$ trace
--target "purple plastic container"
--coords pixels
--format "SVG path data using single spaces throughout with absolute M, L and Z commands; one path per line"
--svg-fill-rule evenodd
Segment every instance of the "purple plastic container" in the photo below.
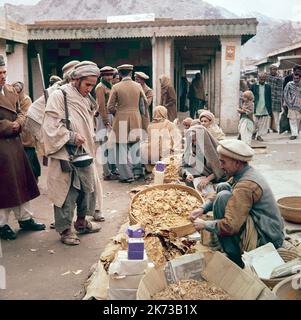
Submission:
M 128 251 L 128 260 L 143 260 L 144 258 L 144 251 Z
M 144 230 L 145 229 L 141 228 L 135 230 L 130 226 L 129 226 L 126 231 L 126 234 L 131 238 L 142 238 L 144 235 Z
M 128 251 L 144 251 L 144 241 L 143 239 L 131 238 L 128 241 Z
M 156 167 L 156 171 L 163 172 L 164 172 L 165 168 L 165 163 L 164 163 L 160 161 L 159 160 L 156 164 L 155 169 Z

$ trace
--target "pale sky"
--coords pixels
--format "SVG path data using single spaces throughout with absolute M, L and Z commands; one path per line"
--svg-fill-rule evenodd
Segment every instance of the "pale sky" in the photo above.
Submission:
M 301 0 L 285 0 L 281 1 L 271 0 L 207 0 L 206 2 L 210 3 L 214 5 L 223 7 L 236 14 L 242 14 L 254 11 L 258 12 L 270 17 L 278 19 L 290 19 L 296 21 L 301 21 Z
M 273 18 L 280 19 L 290 19 L 296 21 L 301 21 L 301 0 L 285 0 L 281 1 L 271 0 L 207 0 L 206 2 L 219 6 L 223 7 L 236 14 L 240 15 L 248 12 L 252 12 L 256 11 Z M 39 2 L 39 0 L 0 0 L 1 7 L 4 3 L 19 4 L 29 4 L 33 5 Z M 189 0 L 186 1 L 189 3 Z

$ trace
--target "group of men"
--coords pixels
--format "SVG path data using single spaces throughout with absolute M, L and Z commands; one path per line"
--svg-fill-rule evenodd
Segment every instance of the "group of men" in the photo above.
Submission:
M 103 151 L 110 153 L 110 143 L 115 143 L 117 147 L 116 167 L 109 162 L 104 169 L 104 177 L 109 180 L 117 178 L 123 182 L 131 182 L 134 178 L 134 173 L 142 168 L 134 160 L 140 139 L 140 130 L 149 120 L 148 108 L 152 97 L 152 91 L 144 83 L 148 76 L 143 73 L 136 73 L 136 82 L 132 80 L 133 65 L 124 65 L 117 67 L 122 81 L 111 86 L 113 68 L 107 66 L 101 69 L 91 61 L 75 62 L 65 65 L 63 83 L 58 84 L 50 93 L 41 115 L 37 115 L 38 108 L 33 107 L 27 115 L 32 122 L 33 134 L 37 136 L 41 134 L 45 155 L 50 159 L 48 171 L 48 196 L 54 205 L 55 227 L 63 243 L 69 245 L 78 245 L 80 241 L 79 234 L 100 231 L 99 225 L 85 218 L 90 215 L 95 217 L 95 212 L 101 211 L 102 192 L 95 161 L 96 155 L 95 138 L 95 116 L 97 120 L 97 130 L 104 130 L 98 137 L 101 145 L 105 144 Z M 273 194 L 265 179 L 253 168 L 248 164 L 255 152 L 241 140 L 222 140 L 217 148 L 220 158 L 221 167 L 231 181 L 218 185 L 215 197 L 209 200 L 200 208 L 189 215 L 197 230 L 205 229 L 217 234 L 223 249 L 230 259 L 242 267 L 241 253 L 245 250 L 251 250 L 270 241 L 278 248 L 283 244 L 283 222 Z M 16 235 L 7 223 L 9 213 L 13 210 L 23 230 L 45 230 L 45 225 L 34 222 L 29 209 L 29 201 L 40 195 L 37 185 L 19 137 L 24 121 L 24 116 L 18 108 L 17 97 L 13 88 L 5 83 L 6 71 L 3 57 L 0 62 L 0 236 L 5 239 L 15 239 Z M 213 210 L 214 221 L 206 221 L 198 218 L 209 210 Z M 90 93 L 96 85 L 99 77 L 102 77 L 96 89 L 96 101 Z M 40 123 L 40 133 L 34 132 Z M 72 227 L 75 208 L 76 219 Z
M 152 91 L 145 83 L 149 76 L 142 72 L 135 72 L 135 81 L 132 80 L 133 65 L 122 65 L 117 68 L 121 81 L 113 86 L 112 81 L 116 76 L 116 70 L 108 66 L 99 69 L 95 63 L 88 61 L 71 61 L 62 68 L 63 80 L 52 77 L 52 85 L 43 96 L 33 103 L 26 116 L 26 130 L 30 129 L 31 136 L 42 143 L 44 153 L 49 158 L 47 185 L 49 198 L 54 205 L 54 226 L 61 237 L 62 242 L 69 245 L 76 245 L 80 243 L 79 234 L 100 231 L 100 226 L 85 217 L 90 214 L 97 221 L 103 221 L 102 210 L 102 189 L 96 166 L 96 155 L 97 147 L 95 140 L 99 142 L 104 152 L 110 153 L 110 145 L 115 142 L 117 151 L 115 160 L 108 156 L 103 165 L 104 180 L 113 180 L 118 179 L 122 182 L 133 182 L 135 169 L 141 170 L 141 165 L 133 161 L 143 128 L 147 128 L 149 121 L 149 106 L 152 101 Z M 12 240 L 16 238 L 16 234 L 8 225 L 9 212 L 14 211 L 21 228 L 28 230 L 45 230 L 45 225 L 33 221 L 28 202 L 38 196 L 39 192 L 35 178 L 32 173 L 33 168 L 28 160 L 19 137 L 25 122 L 25 115 L 19 107 L 18 95 L 12 86 L 5 84 L 6 68 L 3 57 L 1 57 L 1 87 L 3 93 L 0 98 L 0 110 L 3 114 L 0 118 L 0 141 L 1 145 L 0 156 L 1 171 L 0 194 L 0 238 Z M 73 231 L 72 224 L 75 207 L 78 214 L 73 226 L 77 233 Z M 101 77 L 95 92 L 96 99 L 90 94 Z M 91 157 L 86 162 L 80 160 L 82 156 Z M 137 136 L 129 134 L 136 130 Z M 111 142 L 107 142 L 110 135 Z
M 113 68 L 109 67 L 105 67 L 100 70 L 101 74 L 101 82 L 96 88 L 96 100 L 99 106 L 100 116 L 98 117 L 97 134 L 97 139 L 100 143 L 102 157 L 104 177 L 105 180 L 118 180 L 124 183 L 130 183 L 143 174 L 142 166 L 137 156 L 139 148 L 139 144 L 142 137 L 142 130 L 147 130 L 150 121 L 149 108 L 152 102 L 153 94 L 151 88 L 148 87 L 145 82 L 149 78 L 144 72 L 135 72 L 135 81 L 132 81 L 133 65 L 125 64 L 117 68 L 122 81 L 112 87 L 110 83 Z
M 257 127 L 256 133 L 254 133 L 253 138 L 263 142 L 263 136 L 267 134 L 269 130 L 281 133 L 285 131 L 291 131 L 290 141 L 298 138 L 301 116 L 301 66 L 296 65 L 293 69 L 293 73 L 289 76 L 282 78 L 278 73 L 278 68 L 276 64 L 271 65 L 269 74 L 263 73 L 259 74 L 258 79 L 258 83 L 251 84 L 250 89 L 254 95 L 254 111 Z M 283 124 L 287 122 L 287 126 Z

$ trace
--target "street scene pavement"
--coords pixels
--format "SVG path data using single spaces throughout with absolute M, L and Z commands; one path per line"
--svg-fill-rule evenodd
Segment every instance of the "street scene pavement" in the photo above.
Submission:
M 132 184 L 122 184 L 115 181 L 103 181 L 104 197 L 104 212 L 105 222 L 101 222 L 102 230 L 98 233 L 90 234 L 81 236 L 81 242 L 79 246 L 67 246 L 61 243 L 57 232 L 49 227 L 54 218 L 52 205 L 47 198 L 46 187 L 47 167 L 43 167 L 43 172 L 39 184 L 41 196 L 32 202 L 32 210 L 37 220 L 47 225 L 46 231 L 37 232 L 19 232 L 16 241 L 1 241 L 2 255 L 0 262 L 5 268 L 6 274 L 6 290 L 0 290 L 0 300 L 39 299 L 46 300 L 50 299 L 59 300 L 79 300 L 85 295 L 84 284 L 90 274 L 91 267 L 97 262 L 103 250 L 111 238 L 116 235 L 120 227 L 128 219 L 128 207 L 130 203 L 129 191 L 134 187 L 145 182 L 140 180 Z M 279 135 L 274 132 L 266 136 L 264 142 L 255 144 L 256 154 L 251 164 L 261 172 L 271 186 L 276 199 L 286 196 L 300 195 L 301 185 L 301 140 L 290 141 L 288 134 Z M 18 231 L 18 226 L 12 214 L 9 223 Z

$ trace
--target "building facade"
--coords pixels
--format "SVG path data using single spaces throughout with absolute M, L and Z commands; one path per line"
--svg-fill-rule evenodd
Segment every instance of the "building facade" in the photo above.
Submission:
M 29 88 L 29 83 L 28 56 L 27 52 L 28 46 L 28 34 L 27 27 L 13 22 L 3 18 L 0 21 L 0 54 L 2 54 L 6 60 L 8 73 L 7 82 L 11 83 L 15 81 L 24 81 L 26 86 L 25 88 L 28 92 Z
M 292 70 L 295 65 L 301 65 L 301 42 L 294 44 L 290 46 L 284 47 L 274 51 L 270 52 L 267 56 L 256 63 L 257 69 L 258 67 L 258 72 L 269 72 L 270 67 L 272 64 L 276 64 L 281 72 L 285 75 Z
M 107 21 L 48 21 L 27 25 L 28 46 L 23 58 L 28 59 L 29 73 L 28 82 L 31 96 L 35 99 L 42 94 L 42 84 L 37 57 L 37 53 L 40 54 L 46 86 L 49 78 L 52 74 L 61 75 L 61 68 L 64 64 L 73 59 L 94 61 L 101 67 L 105 65 L 117 66 L 124 63 L 134 64 L 135 69 L 149 74 L 150 78 L 149 84 L 154 90 L 154 106 L 160 102 L 160 93 L 159 76 L 164 74 L 170 77 L 178 93 L 181 76 L 185 75 L 187 70 L 200 70 L 204 81 L 208 107 L 220 120 L 221 127 L 228 133 L 236 132 L 239 118 L 236 111 L 239 98 L 239 90 L 241 46 L 256 34 L 257 19 L 187 20 L 156 19 L 151 21 L 108 23 Z

